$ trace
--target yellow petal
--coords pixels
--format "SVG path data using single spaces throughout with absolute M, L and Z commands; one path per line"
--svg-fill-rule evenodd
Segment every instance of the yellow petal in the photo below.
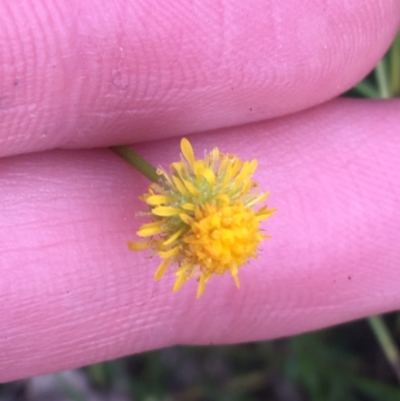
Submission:
M 173 199 L 167 196 L 163 195 L 152 195 L 148 197 L 147 197 L 145 201 L 148 205 L 160 205 L 171 202 Z
M 200 276 L 199 283 L 197 291 L 197 298 L 200 298 L 203 294 L 205 289 L 206 281 L 206 276 L 203 274 Z
M 185 196 L 189 194 L 187 190 L 180 179 L 178 177 L 174 176 L 172 176 L 172 179 L 175 186 L 178 191 L 179 192 L 183 195 Z
M 213 161 L 218 161 L 220 157 L 220 153 L 218 147 L 217 147 L 213 148 L 213 149 L 211 153 L 211 157 Z
M 257 165 L 256 160 L 254 160 L 251 162 L 246 161 L 243 166 L 241 171 L 240 172 L 236 177 L 234 181 L 234 187 L 237 188 L 242 186 L 245 181 L 251 178 L 253 170 Z M 254 167 L 254 163 L 255 161 L 255 165 Z
M 137 233 L 138 236 L 142 237 L 146 237 L 156 235 L 162 232 L 161 222 L 152 222 L 154 223 L 150 223 L 144 224 L 142 225 Z
M 204 169 L 206 170 L 202 171 L 202 176 L 207 180 L 209 184 L 213 187 L 215 183 L 215 175 L 213 171 L 209 169 Z
M 162 278 L 164 275 L 168 267 L 170 260 L 171 259 L 166 259 L 159 265 L 155 273 L 154 278 L 156 281 Z
M 191 225 L 193 218 L 186 214 L 182 213 L 180 213 L 179 216 L 180 218 L 185 224 L 190 225 Z
M 186 188 L 190 193 L 192 195 L 197 196 L 199 195 L 199 191 L 198 190 L 190 181 L 184 180 L 183 181 L 183 182 Z
M 190 277 L 191 273 L 191 271 L 189 271 L 194 269 L 191 269 L 190 264 L 186 263 L 183 263 L 178 269 L 177 271 L 176 269 L 175 275 L 177 276 L 183 273 L 187 276 L 185 277 Z
M 256 215 L 256 219 L 259 221 L 267 219 L 273 215 L 277 210 L 278 209 L 269 209 L 265 206 L 262 207 L 262 208 L 258 210 L 255 214 Z
M 168 206 L 160 206 L 153 209 L 152 208 L 152 213 L 157 216 L 167 217 L 177 215 L 182 212 L 181 211 L 180 209 Z
M 226 167 L 226 171 L 221 173 L 221 174 L 223 176 L 222 189 L 230 184 L 232 184 L 232 180 L 236 175 L 240 169 L 242 167 L 243 163 L 240 159 L 236 158 L 227 161 Z
M 175 246 L 175 247 L 167 251 L 159 251 L 158 253 L 160 257 L 164 259 L 168 259 L 178 255 L 180 251 L 180 250 L 179 246 Z
M 237 288 L 240 288 L 240 283 L 238 277 L 238 269 L 235 265 L 234 267 L 231 267 L 230 270 L 232 276 L 235 282 Z
M 174 292 L 178 291 L 182 286 L 186 280 L 185 272 L 181 272 L 178 276 L 177 274 L 177 278 L 174 284 L 173 289 Z
M 128 248 L 133 251 L 141 251 L 149 248 L 149 243 L 145 242 L 128 242 Z
M 170 165 L 171 170 L 175 172 L 180 176 L 183 173 L 185 166 L 182 162 L 175 162 Z
M 181 143 L 181 149 L 182 153 L 192 168 L 194 169 L 195 161 L 195 159 L 193 149 L 190 143 L 186 138 L 182 138 Z
M 195 208 L 194 204 L 190 203 L 186 203 L 182 205 L 181 204 L 182 209 L 184 209 L 190 211 L 194 211 L 195 209 Z
M 264 192 L 266 193 L 261 194 L 253 199 L 245 205 L 248 205 L 246 206 L 250 207 L 256 204 L 264 201 L 268 198 L 269 194 L 269 192 Z
M 184 229 L 180 229 L 172 235 L 164 242 L 163 241 L 163 246 L 167 247 L 171 245 L 175 240 L 179 238 L 179 236 L 183 233 Z

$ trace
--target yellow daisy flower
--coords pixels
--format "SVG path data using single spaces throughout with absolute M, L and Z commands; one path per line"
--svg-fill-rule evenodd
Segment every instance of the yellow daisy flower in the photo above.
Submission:
M 172 290 L 177 291 L 188 280 L 193 277 L 198 278 L 197 298 L 203 294 L 207 281 L 214 275 L 223 275 L 228 270 L 239 288 L 238 270 L 251 258 L 256 258 L 259 243 L 269 236 L 261 233 L 260 222 L 270 217 L 276 211 L 264 205 L 257 210 L 253 210 L 254 206 L 266 200 L 269 192 L 259 193 L 253 191 L 258 185 L 251 179 L 257 166 L 257 160 L 243 161 L 234 155 L 221 153 L 217 147 L 207 154 L 204 159 L 196 159 L 190 142 L 184 138 L 181 142 L 182 160 L 170 165 L 170 174 L 162 169 L 157 169 L 158 181 L 150 185 L 147 193 L 141 198 L 148 206 L 150 210 L 144 214 L 150 217 L 152 221 L 141 226 L 136 235 L 147 240 L 140 242 L 129 242 L 129 249 L 136 251 L 151 248 L 162 260 L 155 273 L 155 280 L 159 280 L 171 265 L 176 267 L 176 280 Z

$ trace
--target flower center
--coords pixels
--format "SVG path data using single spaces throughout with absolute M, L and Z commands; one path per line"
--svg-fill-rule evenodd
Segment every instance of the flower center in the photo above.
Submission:
M 232 273 L 236 274 L 238 267 L 245 263 L 249 257 L 255 257 L 259 242 L 263 240 L 259 227 L 259 222 L 253 210 L 239 202 L 232 205 L 217 206 L 208 204 L 201 208 L 197 207 L 195 213 L 196 219 L 192 222 L 190 232 L 182 239 L 185 244 L 185 255 L 194 265 L 198 265 L 204 274 L 224 274 L 228 269 Z

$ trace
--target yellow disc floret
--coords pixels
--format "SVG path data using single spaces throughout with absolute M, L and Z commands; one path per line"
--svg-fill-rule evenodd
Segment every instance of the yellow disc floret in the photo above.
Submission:
M 156 281 L 162 277 L 171 263 L 176 266 L 176 280 L 173 290 L 178 290 L 184 282 L 194 276 L 199 282 L 197 297 L 201 296 L 208 281 L 213 274 L 222 275 L 229 270 L 239 288 L 238 269 L 246 263 L 249 258 L 256 258 L 260 241 L 268 237 L 260 232 L 260 222 L 270 217 L 276 211 L 263 206 L 255 212 L 252 207 L 268 198 L 268 193 L 252 193 L 257 184 L 251 180 L 257 165 L 256 160 L 244 162 L 232 155 L 225 155 L 216 148 L 201 160 L 195 159 L 193 150 L 188 140 L 183 138 L 181 145 L 183 157 L 181 161 L 170 165 L 171 175 L 159 168 L 160 182 L 151 184 L 148 193 L 142 197 L 151 209 L 148 213 L 153 222 L 142 225 L 137 234 L 141 237 L 148 238 L 148 242 L 130 242 L 129 247 L 133 250 L 152 249 L 163 259 L 155 274 Z

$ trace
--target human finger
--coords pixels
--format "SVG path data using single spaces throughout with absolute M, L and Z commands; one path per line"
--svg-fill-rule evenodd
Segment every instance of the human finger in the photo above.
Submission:
M 398 236 L 400 224 L 400 188 L 398 184 L 400 172 L 399 101 L 378 102 L 338 100 L 290 117 L 192 136 L 193 147 L 198 155 L 215 146 L 244 158 L 258 158 L 259 166 L 255 176 L 263 190 L 271 190 L 269 205 L 278 208 L 278 213 L 265 223 L 264 229 L 273 237 L 264 243 L 257 259 L 240 269 L 241 288 L 237 290 L 230 275 L 212 278 L 202 298 L 196 299 L 196 281 L 188 282 L 177 294 L 171 291 L 174 278 L 171 271 L 159 282 L 153 282 L 153 274 L 159 262 L 145 253 L 133 253 L 127 249 L 126 242 L 135 238 L 135 232 L 143 221 L 133 216 L 144 207 L 137 199 L 146 189 L 146 180 L 109 150 L 53 151 L 2 159 L 0 171 L 1 192 L 0 257 L 0 313 L 2 317 L 0 340 L 0 382 L 47 372 L 74 367 L 124 355 L 176 344 L 204 344 L 231 343 L 274 338 L 316 329 L 377 313 L 394 310 L 400 306 L 399 284 L 400 280 Z M 179 139 L 172 139 L 142 144 L 135 149 L 154 164 L 168 164 L 177 158 Z
M 248 123 L 294 112 L 320 103 L 348 89 L 370 71 L 392 41 L 400 22 L 400 3 L 396 0 L 360 2 L 344 6 L 343 1 L 333 0 L 327 3 L 300 0 L 255 2 L 251 1 L 217 2 L 210 0 L 197 3 L 180 0 L 169 2 L 167 8 L 164 1 L 143 2 L 53 0 L 44 2 L 0 2 L 0 28 L 2 55 L 0 66 L 0 156 L 57 148 L 99 147 L 156 139 Z

